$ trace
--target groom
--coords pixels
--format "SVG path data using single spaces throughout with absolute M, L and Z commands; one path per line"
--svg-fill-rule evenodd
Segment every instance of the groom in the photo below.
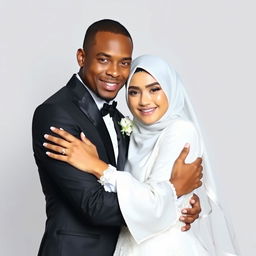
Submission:
M 121 224 L 125 225 L 118 203 L 117 194 L 106 192 L 103 187 L 94 176 L 80 171 L 65 163 L 51 159 L 46 155 L 43 146 L 44 134 L 49 133 L 50 126 L 60 127 L 79 137 L 82 130 L 92 143 L 96 145 L 99 156 L 102 160 L 114 166 L 119 170 L 123 170 L 127 154 L 129 137 L 122 136 L 118 127 L 112 121 L 109 115 L 102 117 L 100 110 L 104 103 L 113 100 L 126 81 L 129 74 L 133 47 L 132 39 L 128 31 L 120 23 L 110 20 L 102 20 L 92 24 L 87 30 L 84 41 L 83 48 L 77 51 L 77 58 L 80 69 L 79 74 L 74 74 L 68 83 L 36 109 L 33 119 L 33 144 L 34 156 L 37 164 L 43 191 L 45 195 L 47 219 L 45 230 L 38 256 L 109 256 L 113 255 Z M 192 186 L 190 181 L 184 173 L 197 173 L 202 171 L 200 159 L 190 165 L 183 163 L 189 149 L 185 148 L 176 162 L 171 180 L 175 187 L 178 195 L 182 195 L 187 187 Z M 197 218 L 200 212 L 200 205 L 198 200 L 195 196 L 193 207 L 185 210 L 187 214 L 183 216 L 186 230 L 190 228 L 190 224 Z M 117 112 L 117 121 L 123 118 L 122 114 Z M 199 180 L 198 186 L 202 185 Z

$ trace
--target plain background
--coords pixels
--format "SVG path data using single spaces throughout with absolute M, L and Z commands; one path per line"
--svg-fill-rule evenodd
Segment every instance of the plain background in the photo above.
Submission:
M 44 229 L 45 213 L 45 206 L 31 145 L 31 123 L 33 112 L 36 106 L 65 84 L 78 69 L 75 56 L 77 48 L 81 47 L 85 30 L 92 22 L 104 18 L 116 19 L 127 27 L 134 39 L 134 57 L 145 53 L 149 53 L 161 56 L 174 66 L 181 76 L 189 93 L 203 128 L 214 169 L 221 183 L 221 195 L 231 217 L 243 255 L 248 256 L 254 255 L 256 247 L 255 230 L 255 166 L 254 162 L 255 142 L 255 74 L 256 46 L 255 27 L 256 21 L 254 1 L 218 0 L 213 1 L 201 0 L 151 0 L 131 1 L 111 0 L 105 1 L 29 0 L 0 0 L 0 83 L 1 87 L 0 116 L 1 141 L 0 152 L 1 167 L 0 180 L 0 256 L 31 256 L 36 255 Z M 119 108 L 128 114 L 123 93 L 119 97 Z

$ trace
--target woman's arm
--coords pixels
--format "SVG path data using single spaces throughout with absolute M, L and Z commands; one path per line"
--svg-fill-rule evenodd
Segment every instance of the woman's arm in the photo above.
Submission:
M 60 137 L 56 137 L 51 135 L 45 134 L 45 139 L 55 144 L 45 142 L 43 146 L 53 152 L 47 151 L 46 154 L 50 157 L 57 160 L 63 161 L 85 172 L 91 173 L 99 179 L 104 175 L 104 171 L 108 169 L 108 164 L 99 159 L 96 147 L 86 137 L 83 132 L 81 135 L 81 141 L 66 131 L 53 127 L 49 128 Z M 166 165 L 169 161 L 170 164 L 166 173 L 170 176 L 170 169 L 173 167 L 172 175 L 169 179 L 174 186 L 178 197 L 188 193 L 201 186 L 202 170 L 201 164 L 202 160 L 198 158 L 190 164 L 184 163 L 189 152 L 189 149 L 179 150 L 181 143 L 180 143 L 179 147 L 173 146 L 169 155 L 166 159 L 165 158 Z M 172 153 L 172 151 L 179 152 L 181 151 L 180 155 L 174 154 L 178 156 L 175 159 L 170 157 Z M 166 147 L 161 150 L 166 151 Z M 159 168 L 163 169 L 161 165 Z
M 92 143 L 81 134 L 82 141 L 74 137 L 68 133 L 60 129 L 54 128 L 50 128 L 53 132 L 64 138 L 64 141 L 63 139 L 48 135 L 46 139 L 58 145 L 53 145 L 49 143 L 43 145 L 49 149 L 64 154 L 46 153 L 52 158 L 66 162 L 76 167 L 81 170 L 92 173 L 99 178 L 107 168 L 109 166 L 99 159 L 97 153 L 96 149 Z M 127 189 L 127 195 L 131 189 L 143 195 L 143 201 L 151 202 L 152 207 L 160 209 L 170 209 L 165 211 L 169 218 L 169 221 L 174 222 L 180 214 L 176 212 L 176 208 L 173 204 L 175 200 L 175 197 L 168 181 L 171 167 L 169 160 L 168 173 L 168 178 L 158 184 L 153 181 L 152 184 L 144 184 L 139 182 L 128 173 L 120 172 L 116 172 L 116 176 L 120 183 L 124 182 L 129 185 Z M 186 223 L 192 223 L 197 218 L 200 211 L 200 205 L 196 198 L 195 207 L 190 213 L 190 209 L 187 209 L 188 216 L 185 217 L 182 221 Z M 162 230 L 163 226 L 159 223 L 160 226 L 156 227 L 158 230 Z M 177 161 L 177 165 L 182 167 L 181 161 Z M 189 229 L 189 225 L 187 225 L 184 230 Z M 193 191 L 192 187 L 188 192 Z M 158 172 L 161 173 L 161 167 Z M 136 190 L 133 189 L 137 186 Z M 141 216 L 144 216 L 143 212 Z
M 69 133 L 63 130 L 64 129 L 60 129 L 53 127 L 49 127 L 53 132 L 62 137 L 61 138 L 46 134 L 44 136 L 46 140 L 51 142 L 55 144 L 44 142 L 43 146 L 51 151 L 47 151 L 46 154 L 50 157 L 57 160 L 63 161 L 85 172 L 90 173 L 94 175 L 99 179 L 103 174 L 104 170 L 108 169 L 108 164 L 101 160 L 99 158 L 95 145 L 88 140 L 82 131 L 81 136 L 80 134 L 81 140 L 78 139 Z
M 181 120 L 174 124 L 164 133 L 159 142 L 159 148 L 154 148 L 158 150 L 151 153 L 154 155 L 154 163 L 149 174 L 147 174 L 146 180 L 142 183 L 137 182 L 129 175 L 126 176 L 120 175 L 117 180 L 117 191 L 119 203 L 123 216 L 130 231 L 137 242 L 140 242 L 168 228 L 177 221 L 180 214 L 179 203 L 176 199 L 169 182 L 170 173 L 171 173 L 170 169 L 179 155 L 179 153 L 186 142 L 191 143 L 191 150 L 188 156 L 188 162 L 192 161 L 196 158 L 200 151 L 197 133 L 191 123 Z M 136 170 L 131 170 L 131 172 L 136 172 Z

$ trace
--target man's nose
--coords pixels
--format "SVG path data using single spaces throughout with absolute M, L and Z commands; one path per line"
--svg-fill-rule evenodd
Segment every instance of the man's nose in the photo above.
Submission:
M 106 73 L 108 74 L 106 75 L 109 75 L 115 78 L 119 76 L 120 74 L 119 68 L 118 64 L 113 63 L 110 65 L 109 66 Z

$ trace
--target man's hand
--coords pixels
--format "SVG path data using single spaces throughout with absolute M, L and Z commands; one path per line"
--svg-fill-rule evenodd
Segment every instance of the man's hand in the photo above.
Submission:
M 193 208 L 188 208 L 182 209 L 181 214 L 182 212 L 182 216 L 180 217 L 180 221 L 184 222 L 185 224 L 186 225 L 181 228 L 182 231 L 186 231 L 190 229 L 191 227 L 191 223 L 192 223 L 198 218 L 201 211 L 200 200 L 199 198 L 195 193 L 191 199 L 190 198 L 190 203 L 192 207 Z
M 201 179 L 203 175 L 202 172 L 203 168 L 201 164 L 202 164 L 202 158 L 198 158 L 193 162 L 189 164 L 185 164 L 185 160 L 189 152 L 189 145 L 185 145 L 179 156 L 176 160 L 174 164 L 170 181 L 174 186 L 178 197 L 191 192 L 202 185 Z

